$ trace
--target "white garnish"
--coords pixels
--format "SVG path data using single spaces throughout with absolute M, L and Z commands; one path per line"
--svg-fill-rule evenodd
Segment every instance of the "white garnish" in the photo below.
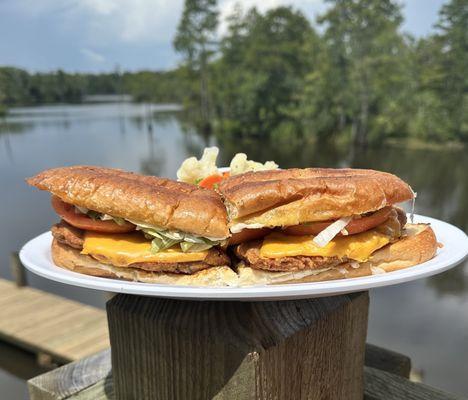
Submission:
M 339 219 L 320 232 L 315 238 L 314 236 L 313 243 L 319 247 L 324 247 L 337 235 L 347 226 L 350 221 L 351 221 L 352 217 L 344 217 Z
M 349 263 L 352 268 L 355 269 L 359 268 L 360 266 L 360 264 L 358 262 L 354 261 L 350 261 Z
M 411 223 L 415 222 L 414 221 L 414 215 L 415 201 L 417 197 L 417 192 L 414 192 L 410 186 L 410 190 L 412 191 L 413 195 L 412 201 L 412 205 L 410 217 Z
M 278 165 L 272 161 L 268 161 L 263 164 L 259 162 L 252 161 L 247 159 L 247 155 L 243 153 L 237 153 L 233 158 L 230 164 L 230 172 L 232 176 L 240 174 L 251 171 L 258 171 L 278 169 Z
M 209 147 L 204 149 L 203 155 L 198 161 L 196 157 L 191 157 L 186 159 L 178 170 L 177 175 L 178 180 L 186 183 L 197 184 L 198 181 L 207 177 L 208 176 L 216 174 L 220 174 L 216 165 L 216 161 L 219 151 L 218 147 Z

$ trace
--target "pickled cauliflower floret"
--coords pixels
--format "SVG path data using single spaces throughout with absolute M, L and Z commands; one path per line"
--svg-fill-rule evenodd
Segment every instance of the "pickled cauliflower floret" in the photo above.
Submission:
M 218 147 L 208 147 L 210 148 L 205 148 L 202 156 L 200 160 L 195 157 L 191 157 L 185 160 L 177 172 L 177 176 L 178 180 L 184 182 L 192 184 L 197 184 L 202 179 L 211 175 L 220 174 L 216 165 L 216 161 L 219 151 Z
M 263 164 L 259 162 L 252 161 L 247 159 L 247 155 L 243 153 L 237 153 L 232 160 L 230 164 L 230 175 L 236 175 L 247 172 L 254 171 L 272 170 L 278 168 L 278 165 L 272 161 L 268 161 Z

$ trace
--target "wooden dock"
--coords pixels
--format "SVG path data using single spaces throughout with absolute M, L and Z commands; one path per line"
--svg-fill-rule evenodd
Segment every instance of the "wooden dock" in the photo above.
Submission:
M 105 311 L 29 287 L 19 287 L 13 282 L 6 280 L 0 279 L 0 340 L 37 354 L 38 359 L 50 363 L 63 364 L 86 357 L 109 347 L 109 338 Z

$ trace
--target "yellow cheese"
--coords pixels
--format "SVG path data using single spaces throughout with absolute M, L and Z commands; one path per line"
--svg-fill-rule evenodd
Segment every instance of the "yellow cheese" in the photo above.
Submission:
M 167 263 L 186 262 L 201 261 L 205 259 L 208 251 L 186 253 L 182 252 L 178 246 L 155 253 L 151 253 L 151 241 L 146 239 L 141 233 L 118 234 L 106 234 L 87 231 L 85 235 L 83 249 L 81 253 L 99 256 L 103 257 L 115 266 L 126 266 L 135 263 L 146 262 Z
M 317 256 L 346 258 L 362 262 L 367 261 L 371 254 L 378 249 L 386 245 L 390 241 L 389 237 L 375 230 L 368 231 L 353 235 L 336 237 L 324 247 L 319 247 L 313 243 L 313 236 L 293 236 L 275 232 L 265 237 L 263 244 L 260 251 L 261 256 L 267 258 L 275 258 L 299 256 Z

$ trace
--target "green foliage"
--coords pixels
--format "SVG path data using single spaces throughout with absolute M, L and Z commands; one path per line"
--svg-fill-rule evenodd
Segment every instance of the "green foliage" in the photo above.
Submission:
M 19 105 L 29 105 L 51 103 L 81 103 L 85 95 L 106 94 L 119 94 L 123 93 L 132 95 L 135 101 L 170 102 L 178 103 L 182 102 L 191 84 L 182 68 L 166 72 L 142 71 L 141 72 L 120 74 L 116 72 L 103 74 L 71 74 L 60 71 L 48 73 L 38 73 L 32 74 L 20 69 L 8 67 L 0 67 L 0 105 L 14 106 Z
M 364 144 L 371 140 L 379 140 L 396 133 L 405 126 L 405 122 L 398 119 L 401 104 L 405 98 L 404 94 L 407 83 L 405 75 L 408 65 L 405 39 L 398 32 L 402 19 L 399 6 L 390 0 L 357 0 L 353 1 L 337 0 L 328 0 L 332 7 L 318 20 L 325 27 L 322 63 L 315 75 L 310 76 L 303 95 L 303 100 L 306 105 L 305 115 L 312 121 L 319 120 L 318 131 L 320 136 L 332 135 L 337 131 L 349 130 L 357 143 Z
M 317 38 L 308 21 L 302 14 L 287 7 L 280 7 L 261 15 L 254 8 L 245 14 L 238 8 L 228 21 L 228 32 L 221 42 L 219 58 L 214 65 L 215 77 L 212 88 L 216 106 L 216 115 L 222 122 L 237 130 L 241 135 L 268 135 L 281 123 L 294 118 L 294 111 L 298 105 L 298 93 L 305 75 L 312 68 L 314 44 Z
M 401 32 L 402 16 L 399 2 L 395 0 L 327 0 L 328 10 L 317 19 L 320 29 L 318 34 L 302 13 L 290 7 L 279 7 L 262 14 L 255 9 L 244 10 L 238 5 L 227 19 L 227 30 L 221 38 L 217 36 L 218 14 L 215 0 L 186 0 L 174 43 L 174 48 L 184 56 L 184 62 L 180 67 L 167 72 L 142 71 L 134 73 L 68 74 L 61 71 L 31 74 L 16 68 L 0 67 L 0 106 L 63 102 L 81 102 L 84 95 L 129 93 L 137 101 L 182 103 L 188 111 L 185 115 L 199 128 L 206 128 L 211 123 L 220 139 L 249 141 L 254 136 L 280 144 L 301 140 L 326 142 L 332 140 L 361 144 L 382 142 L 387 139 L 406 138 L 435 142 L 468 141 L 468 0 L 449 0 L 441 9 L 438 22 L 432 35 L 416 40 Z
M 442 83 L 436 90 L 440 98 L 443 99 L 443 107 L 451 123 L 449 127 L 455 137 L 464 140 L 468 140 L 468 2 L 465 0 L 453 0 L 443 6 L 440 15 L 440 19 L 437 27 L 439 31 L 435 38 L 439 45 L 438 63 Z
M 173 43 L 176 50 L 184 54 L 188 63 L 195 68 L 200 68 L 202 59 L 207 56 L 208 47 L 214 40 L 214 36 L 218 21 L 217 22 L 218 13 L 216 10 L 216 0 L 185 0 L 184 8 L 181 20 L 178 26 L 177 32 Z
M 218 23 L 218 13 L 216 9 L 216 0 L 185 0 L 184 8 L 181 20 L 173 43 L 176 50 L 184 55 L 185 59 L 185 64 L 189 71 L 190 75 L 191 81 L 199 83 L 199 88 L 191 91 L 191 96 L 186 99 L 185 103 L 189 106 L 194 106 L 198 108 L 200 112 L 200 119 L 207 124 L 211 117 L 211 104 L 208 86 L 209 86 L 209 80 L 210 66 L 208 65 L 210 58 L 214 53 L 214 45 L 215 35 Z

